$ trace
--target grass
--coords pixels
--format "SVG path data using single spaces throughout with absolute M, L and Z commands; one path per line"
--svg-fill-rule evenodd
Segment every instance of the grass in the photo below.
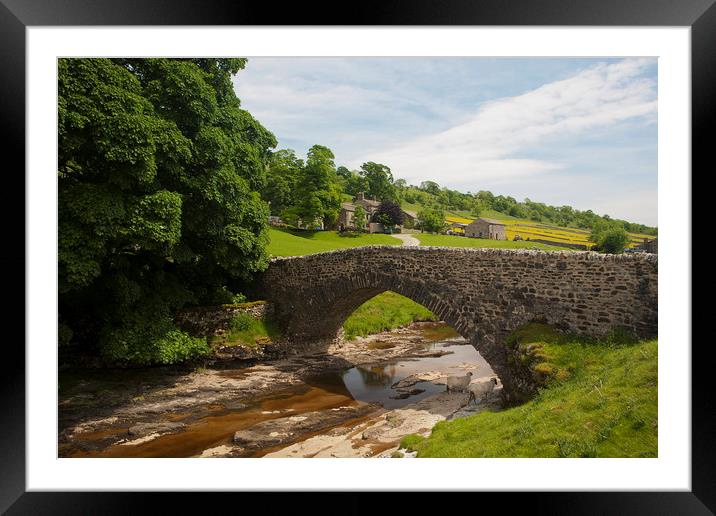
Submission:
M 213 347 L 226 346 L 241 346 L 251 348 L 257 348 L 269 343 L 280 336 L 280 332 L 276 323 L 271 320 L 253 318 L 250 314 L 244 313 L 238 313 L 230 322 L 228 331 L 224 335 L 211 337 L 210 344 Z
M 657 400 L 657 340 L 634 341 L 614 336 L 597 341 L 560 334 L 546 325 L 531 324 L 512 335 L 508 345 L 528 356 L 535 375 L 543 375 L 545 385 L 534 399 L 520 406 L 497 412 L 482 412 L 473 416 L 438 423 L 427 438 L 416 435 L 405 436 L 400 446 L 416 451 L 419 457 L 658 457 Z
M 374 234 L 354 233 L 343 236 L 334 231 L 314 231 L 288 230 L 269 228 L 269 236 L 270 240 L 268 248 L 269 254 L 273 256 L 298 256 L 345 248 L 372 245 L 400 245 L 401 241 L 389 235 L 381 234 Z
M 372 298 L 359 307 L 345 322 L 343 326 L 346 338 L 350 340 L 358 336 L 363 336 L 400 327 L 416 321 L 436 321 L 437 317 L 425 307 L 403 296 L 391 291 L 387 291 Z
M 496 240 L 472 238 L 456 236 L 421 233 L 413 235 L 420 240 L 421 245 L 430 246 L 464 247 L 479 248 L 496 248 L 521 249 L 561 250 L 566 248 L 555 245 L 549 245 L 540 243 L 525 241 Z

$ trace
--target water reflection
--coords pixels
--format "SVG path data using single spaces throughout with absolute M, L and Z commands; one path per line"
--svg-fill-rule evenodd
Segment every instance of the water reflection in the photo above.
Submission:
M 431 349 L 451 351 L 452 353 L 438 357 L 428 357 L 417 360 L 408 360 L 398 361 L 385 365 L 358 366 L 347 370 L 341 376 L 342 382 L 355 400 L 381 403 L 385 408 L 394 409 L 408 404 L 445 390 L 444 385 L 437 385 L 430 382 L 419 382 L 411 388 L 423 391 L 400 399 L 400 393 L 390 387 L 407 376 L 428 371 L 437 371 L 447 374 L 464 374 L 470 371 L 478 378 L 493 375 L 492 369 L 471 344 L 466 343 L 458 345 L 453 341 L 429 343 Z

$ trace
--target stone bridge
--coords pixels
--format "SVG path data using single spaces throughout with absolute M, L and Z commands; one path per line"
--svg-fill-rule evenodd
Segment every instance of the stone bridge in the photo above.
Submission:
M 657 255 L 647 254 L 604 255 L 590 252 L 419 247 L 370 246 L 296 257 L 274 259 L 259 280 L 257 294 L 274 304 L 275 315 L 291 343 L 308 351 L 323 351 L 338 335 L 346 318 L 363 303 L 381 292 L 391 290 L 424 305 L 473 344 L 501 378 L 509 401 L 534 394 L 534 386 L 526 372 L 508 365 L 504 337 L 517 328 L 536 319 L 565 330 L 589 336 L 600 336 L 619 326 L 643 338 L 657 335 Z

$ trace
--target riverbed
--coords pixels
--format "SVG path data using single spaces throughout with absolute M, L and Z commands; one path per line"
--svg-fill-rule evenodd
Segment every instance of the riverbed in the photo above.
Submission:
M 59 417 L 59 457 L 366 457 L 399 456 L 398 443 L 403 436 L 412 433 L 428 434 L 437 421 L 500 408 L 499 386 L 488 400 L 467 406 L 467 393 L 446 393 L 445 377 L 473 372 L 473 382 L 495 376 L 488 364 L 473 347 L 443 323 L 415 323 L 411 326 L 334 345 L 325 353 L 291 356 L 278 360 L 254 363 L 236 362 L 211 364 L 191 370 L 176 368 L 67 372 L 60 376 Z

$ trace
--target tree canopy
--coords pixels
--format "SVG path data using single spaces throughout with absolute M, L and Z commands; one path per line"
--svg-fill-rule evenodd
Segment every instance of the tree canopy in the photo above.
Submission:
M 386 200 L 381 203 L 373 214 L 372 217 L 372 222 L 382 223 L 385 226 L 390 227 L 403 224 L 405 217 L 404 213 L 400 206 L 397 202 L 390 200 Z
M 611 221 L 599 221 L 593 228 L 590 235 L 590 241 L 595 244 L 593 250 L 601 251 L 607 253 L 618 254 L 623 252 L 629 242 L 629 237 L 625 229 L 618 223 Z
M 111 360 L 135 363 L 169 363 L 207 352 L 206 343 L 178 331 L 172 322 L 175 311 L 188 303 L 230 302 L 233 289 L 267 265 L 267 206 L 260 198 L 258 190 L 264 188 L 270 151 L 277 139 L 239 105 L 230 77 L 244 67 L 246 59 L 59 59 L 58 68 L 59 293 L 61 334 L 81 342 L 98 342 L 102 354 Z

